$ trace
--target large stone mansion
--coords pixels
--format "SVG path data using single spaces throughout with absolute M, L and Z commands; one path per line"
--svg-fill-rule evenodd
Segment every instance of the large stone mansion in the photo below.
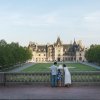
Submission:
M 32 57 L 31 61 L 34 62 L 40 62 L 55 61 L 83 61 L 87 60 L 85 58 L 85 47 L 83 47 L 81 42 L 76 42 L 74 39 L 74 42 L 69 44 L 63 44 L 61 40 L 60 41 L 60 37 L 58 37 L 56 42 L 54 44 L 38 45 L 37 43 L 31 42 L 30 42 L 28 47 L 31 51 L 32 50 L 33 57 Z

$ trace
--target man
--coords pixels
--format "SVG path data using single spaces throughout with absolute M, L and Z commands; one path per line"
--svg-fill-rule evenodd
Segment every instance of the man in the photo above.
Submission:
M 51 71 L 51 85 L 52 87 L 56 87 L 57 85 L 57 62 L 55 62 L 53 63 L 55 64 L 50 67 Z

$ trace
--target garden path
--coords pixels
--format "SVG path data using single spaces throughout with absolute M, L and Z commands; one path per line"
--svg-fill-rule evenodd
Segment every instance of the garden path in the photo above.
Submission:
M 35 64 L 36 63 L 26 63 L 20 67 L 13 69 L 7 72 L 19 72 L 25 69 L 26 68 L 27 68 Z
M 93 67 L 97 69 L 100 69 L 100 66 L 98 66 L 92 63 L 84 62 L 80 62 L 80 63 Z

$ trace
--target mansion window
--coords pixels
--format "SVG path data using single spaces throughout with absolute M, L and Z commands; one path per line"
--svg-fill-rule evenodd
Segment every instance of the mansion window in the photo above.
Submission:
M 70 58 L 67 59 L 70 61 Z
M 71 60 L 72 62 L 73 58 L 72 56 L 70 60 Z
M 76 60 L 76 58 L 73 59 Z
M 60 56 L 60 54 L 57 55 Z
M 65 60 L 67 61 L 68 60 L 66 56 Z
M 36 58 L 36 61 L 38 61 L 38 58 Z
M 60 50 L 58 50 L 58 53 L 60 53 Z

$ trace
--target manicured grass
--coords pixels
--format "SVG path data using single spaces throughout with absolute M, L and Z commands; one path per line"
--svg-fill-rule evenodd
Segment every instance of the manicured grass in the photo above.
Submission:
M 51 63 L 38 63 L 34 65 L 27 68 L 22 71 L 23 72 L 43 72 L 41 71 L 45 72 L 50 71 L 50 66 L 53 64 Z M 100 70 L 97 69 L 90 66 L 85 65 L 78 63 L 66 63 L 67 66 L 70 71 L 100 71 Z M 59 65 L 59 64 L 58 63 L 58 65 Z

